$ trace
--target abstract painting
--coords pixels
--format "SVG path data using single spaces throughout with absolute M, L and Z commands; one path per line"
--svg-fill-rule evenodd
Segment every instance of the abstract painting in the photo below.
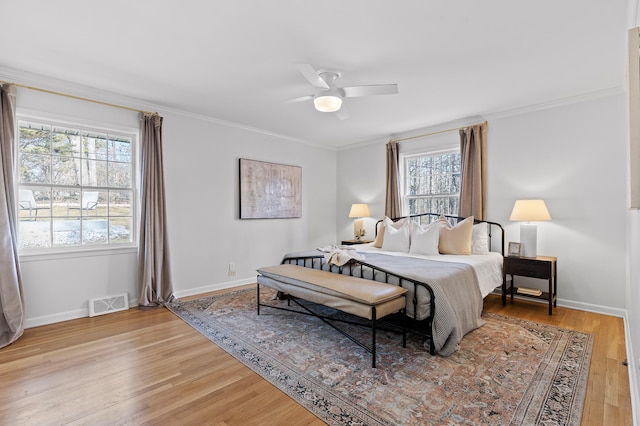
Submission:
M 246 159 L 241 158 L 239 163 L 240 177 L 240 219 L 277 218 L 300 218 L 302 214 L 302 172 L 301 167 Z

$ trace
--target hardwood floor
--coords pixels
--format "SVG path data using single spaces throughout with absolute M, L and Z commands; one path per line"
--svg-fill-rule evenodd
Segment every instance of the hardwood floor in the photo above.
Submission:
M 0 425 L 118 424 L 269 425 L 320 425 L 324 423 L 193 329 L 166 309 L 147 311 L 135 309 L 93 318 L 84 318 L 26 330 L 24 336 L 12 345 L 0 350 Z M 560 308 L 550 318 L 546 305 L 520 300 L 503 308 L 498 297 L 489 296 L 485 302 L 485 310 L 592 333 L 595 337 L 582 425 L 632 425 L 628 374 L 621 362 L 626 358 L 623 321 L 619 318 Z
M 585 426 L 620 425 L 632 425 L 632 414 L 628 368 L 622 364 L 626 357 L 624 322 L 622 318 L 559 307 L 553 311 L 553 316 L 548 316 L 548 304 L 516 299 L 513 303 L 509 302 L 503 308 L 500 297 L 491 295 L 485 299 L 484 311 L 493 312 L 589 333 L 594 334 L 594 342 L 581 425 Z

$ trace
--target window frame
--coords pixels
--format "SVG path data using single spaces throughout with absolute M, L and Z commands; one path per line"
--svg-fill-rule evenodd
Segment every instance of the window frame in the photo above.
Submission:
M 15 216 L 20 222 L 20 205 L 18 193 L 21 188 L 37 187 L 39 186 L 51 190 L 70 185 L 60 185 L 52 182 L 46 183 L 21 183 L 21 178 L 19 170 L 20 150 L 20 123 L 25 122 L 36 123 L 59 128 L 76 129 L 93 133 L 125 137 L 131 139 L 131 147 L 130 151 L 131 161 L 131 187 L 95 186 L 81 184 L 75 187 L 79 192 L 95 190 L 100 191 L 118 190 L 131 191 L 131 242 L 84 244 L 80 241 L 78 244 L 70 245 L 28 248 L 23 246 L 18 248 L 20 256 L 43 258 L 63 258 L 69 255 L 73 257 L 121 252 L 137 252 L 139 241 L 139 162 L 138 158 L 140 137 L 138 128 L 133 127 L 60 116 L 59 115 L 19 110 L 16 115 L 16 148 L 14 181 L 15 197 Z M 20 227 L 18 226 L 17 233 L 20 240 Z M 108 163 L 119 161 L 107 160 Z M 54 156 L 51 151 L 48 156 Z M 106 219 L 110 217 L 107 212 Z
M 437 194 L 427 195 L 429 194 L 411 195 L 407 193 L 408 187 L 408 179 L 411 179 L 408 175 L 408 162 L 414 158 L 433 156 L 448 154 L 461 154 L 459 146 L 455 146 L 452 144 L 449 146 L 443 146 L 431 149 L 426 149 L 419 151 L 415 151 L 408 153 L 400 154 L 400 183 L 401 203 L 403 215 L 416 214 L 420 213 L 410 213 L 409 200 L 415 198 L 431 198 L 442 197 L 442 195 Z M 423 213 L 440 213 L 452 215 L 458 215 L 458 212 L 420 212 Z M 460 194 L 458 191 L 457 196 L 459 205 Z M 449 198 L 452 196 L 450 193 L 445 195 Z M 460 178 L 462 177 L 460 169 Z

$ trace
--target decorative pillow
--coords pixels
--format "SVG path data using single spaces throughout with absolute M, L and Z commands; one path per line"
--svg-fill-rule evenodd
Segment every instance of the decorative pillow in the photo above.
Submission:
M 472 254 L 486 254 L 490 252 L 489 242 L 488 227 L 487 223 L 479 223 L 474 225 L 473 224 L 472 239 Z
M 437 223 L 440 225 L 439 242 L 439 252 L 442 254 L 467 255 L 471 255 L 473 224 L 474 218 L 471 216 L 459 222 L 453 227 L 451 227 L 447 220 L 443 218 L 439 219 Z
M 439 255 L 439 240 L 440 224 L 437 222 L 426 225 L 420 225 L 416 223 L 412 223 L 410 247 L 409 252 L 413 254 L 428 255 Z
M 408 252 L 410 247 L 410 231 L 411 223 L 408 219 L 403 219 L 396 222 L 391 221 L 388 217 L 383 221 L 384 227 L 384 235 L 382 249 L 386 251 L 403 252 Z

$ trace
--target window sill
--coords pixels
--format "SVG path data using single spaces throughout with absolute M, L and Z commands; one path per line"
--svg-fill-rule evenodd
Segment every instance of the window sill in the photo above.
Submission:
M 19 252 L 19 256 L 20 262 L 32 262 L 65 259 L 88 257 L 104 256 L 119 255 L 133 253 L 137 253 L 139 249 L 135 246 L 105 247 L 69 249 L 69 248 L 57 250 L 53 249 L 39 250 L 31 250 Z

